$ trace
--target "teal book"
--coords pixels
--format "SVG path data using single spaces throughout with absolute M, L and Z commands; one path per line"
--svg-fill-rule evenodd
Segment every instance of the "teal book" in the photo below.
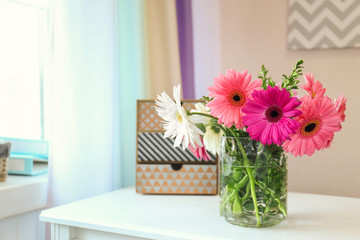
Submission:
M 48 165 L 47 158 L 42 158 L 35 156 L 31 155 L 15 154 L 11 154 L 8 158 L 8 174 L 17 175 L 24 175 L 33 176 L 45 173 L 47 173 L 48 169 Z
M 47 159 L 49 155 L 49 142 L 46 140 L 23 139 L 18 138 L 14 138 L 0 137 L 0 139 L 4 142 L 10 142 L 11 144 L 11 154 L 22 155 L 26 155 L 35 156 L 41 158 Z

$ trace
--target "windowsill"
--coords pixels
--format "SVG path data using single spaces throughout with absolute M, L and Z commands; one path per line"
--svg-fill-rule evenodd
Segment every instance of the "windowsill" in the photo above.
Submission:
M 45 208 L 47 200 L 47 192 L 48 178 L 47 174 L 36 176 L 21 176 L 9 175 L 5 182 L 0 182 L 0 204 L 1 208 L 0 215 L 0 220 L 6 218 L 17 215 L 36 210 Z

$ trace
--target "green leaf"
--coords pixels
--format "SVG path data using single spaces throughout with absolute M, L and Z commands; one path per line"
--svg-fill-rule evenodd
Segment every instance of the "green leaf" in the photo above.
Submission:
M 218 133 L 222 130 L 218 127 L 213 125 L 214 126 L 211 126 L 212 131 L 217 134 Z
M 204 124 L 202 123 L 196 123 L 198 124 L 194 124 L 204 133 L 206 132 L 206 128 Z
M 303 65 L 302 67 L 303 61 L 301 59 L 297 61 L 293 68 L 293 70 L 290 76 L 286 76 L 285 74 L 282 75 L 283 79 L 282 88 L 286 88 L 289 92 L 292 89 L 297 89 L 297 85 L 300 81 L 297 79 L 302 75 L 302 71 Z
M 211 101 L 212 99 L 213 101 L 213 97 L 211 98 L 207 96 L 202 96 L 202 98 L 200 98 L 200 101 L 205 101 L 205 103 L 207 103 Z
M 267 86 L 274 86 L 275 84 L 275 82 L 270 78 L 272 77 L 267 77 L 268 71 L 263 64 L 261 67 L 261 71 L 259 73 L 258 78 L 262 79 L 263 83 L 262 82 L 262 87 L 263 89 L 267 89 Z

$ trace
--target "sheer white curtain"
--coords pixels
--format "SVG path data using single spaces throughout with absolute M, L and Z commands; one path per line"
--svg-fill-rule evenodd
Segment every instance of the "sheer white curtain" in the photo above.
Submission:
M 114 179 L 120 179 L 113 174 L 119 174 L 119 169 L 114 169 L 114 130 L 114 113 L 116 103 L 114 99 L 115 61 L 115 30 L 114 0 L 52 0 L 52 31 L 51 78 L 50 93 L 48 97 L 50 120 L 50 138 L 49 203 L 50 207 L 77 200 L 112 190 L 114 185 Z

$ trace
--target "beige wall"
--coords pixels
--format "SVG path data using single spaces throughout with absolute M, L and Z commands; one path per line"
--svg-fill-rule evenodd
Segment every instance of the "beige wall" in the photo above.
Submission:
M 335 134 L 335 138 L 330 149 L 315 153 L 312 157 L 297 157 L 289 156 L 289 190 L 293 191 L 346 196 L 360 197 L 360 113 L 359 109 L 360 83 L 360 49 L 347 49 L 300 51 L 287 51 L 287 0 L 220 0 L 221 24 L 222 72 L 229 68 L 233 68 L 239 71 L 246 68 L 256 77 L 262 63 L 269 69 L 274 79 L 280 79 L 282 73 L 289 74 L 294 63 L 300 58 L 304 59 L 305 73 L 310 72 L 315 74 L 315 78 L 323 83 L 326 88 L 329 97 L 334 98 L 343 93 L 348 99 L 346 115 L 347 115 L 342 131 Z

